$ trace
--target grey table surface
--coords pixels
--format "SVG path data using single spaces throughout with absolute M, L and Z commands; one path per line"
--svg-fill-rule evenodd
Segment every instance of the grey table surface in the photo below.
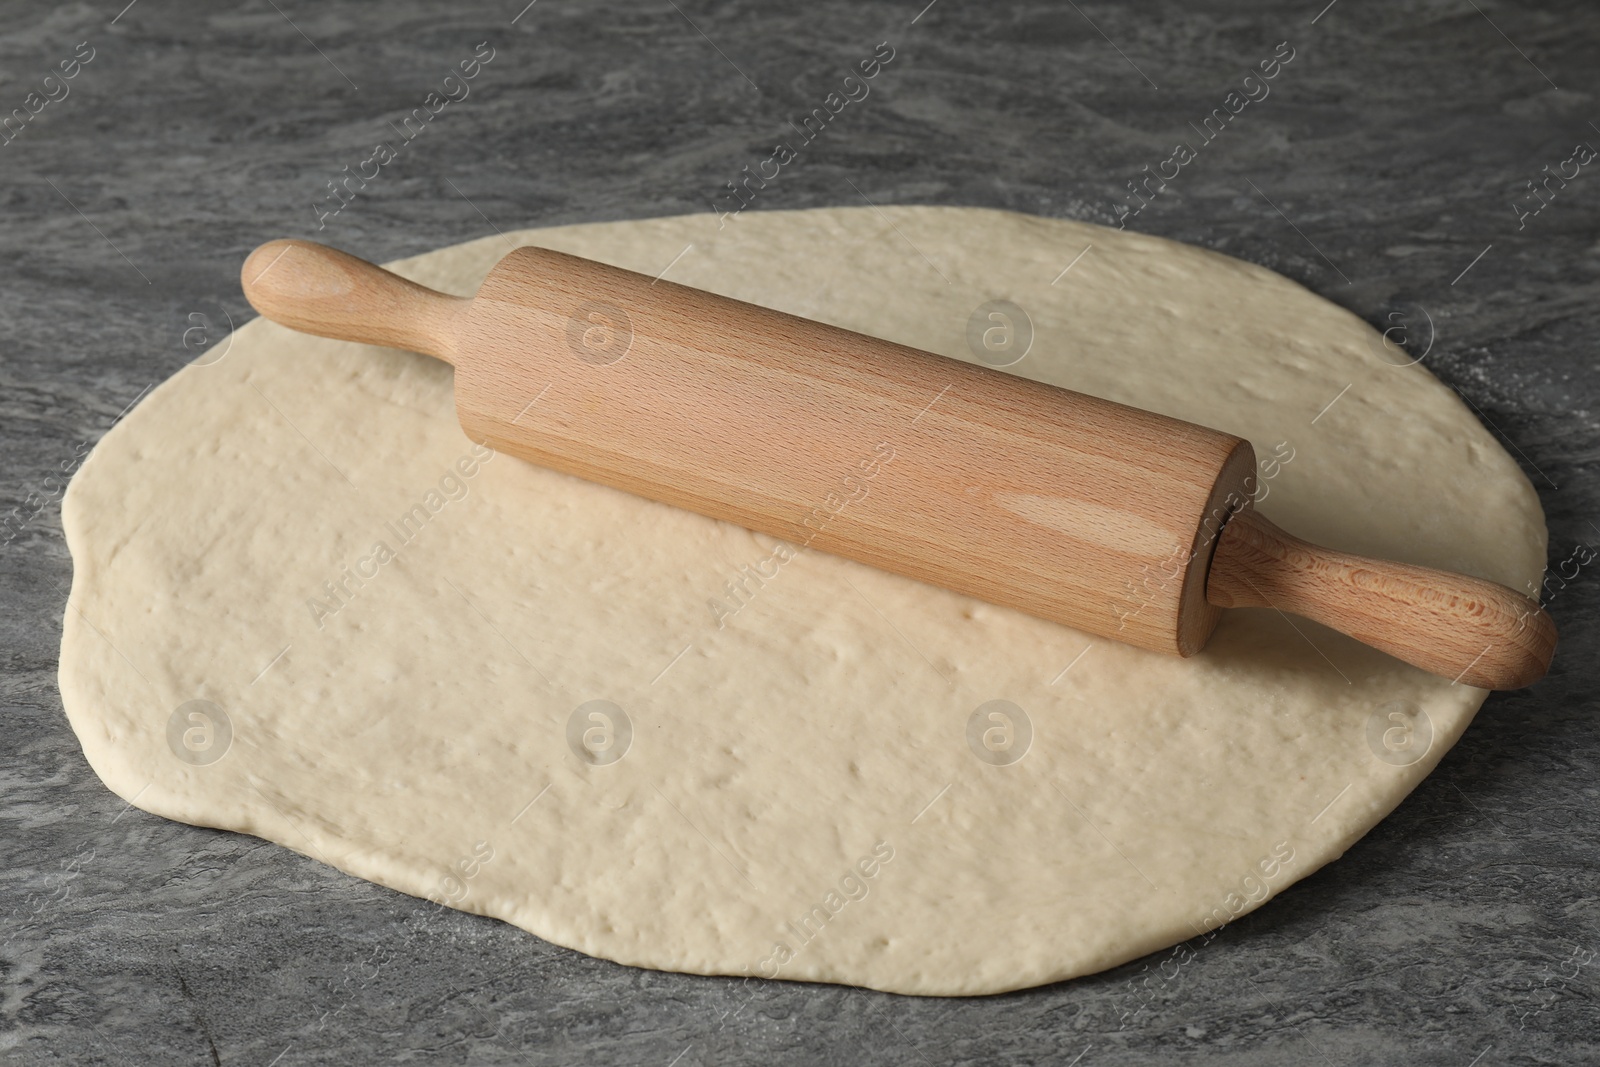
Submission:
M 496 49 L 493 66 L 336 219 L 335 240 L 375 258 L 401 257 L 503 228 L 703 212 L 741 167 L 756 160 L 881 40 L 897 49 L 894 67 L 751 210 L 872 202 L 977 205 L 1111 223 L 1123 192 L 1284 40 L 1296 59 L 1130 226 L 1270 266 L 1403 338 L 1492 428 L 1534 481 L 1550 521 L 1552 566 L 1600 544 L 1600 370 L 1594 358 L 1600 273 L 1600 167 L 1569 164 L 1540 200 L 1528 189 L 1599 138 L 1600 9 L 1578 0 L 1533 5 L 1496 0 L 994 3 L 960 0 L 770 4 L 697 0 L 311 4 L 301 0 L 8 3 L 0 21 L 0 115 L 19 107 L 0 149 L 0 581 L 0 912 L 0 1055 L 19 1063 L 301 1064 L 343 1062 L 706 1064 L 719 1063 L 1433 1064 L 1486 1066 L 1600 1061 L 1596 683 L 1597 571 L 1589 564 L 1550 595 L 1565 642 L 1550 677 L 1530 691 L 1496 695 L 1434 775 L 1349 854 L 1220 934 L 1173 976 L 1153 957 L 1086 979 L 989 999 L 921 999 L 783 982 L 760 985 L 631 969 L 554 947 L 505 924 L 432 907 L 253 838 L 175 824 L 126 807 L 91 773 L 63 716 L 55 676 L 70 562 L 60 528 L 57 473 L 143 393 L 251 315 L 236 285 L 240 259 L 264 238 L 315 234 L 314 202 L 480 41 Z M 64 85 L 45 76 L 73 56 L 91 56 Z

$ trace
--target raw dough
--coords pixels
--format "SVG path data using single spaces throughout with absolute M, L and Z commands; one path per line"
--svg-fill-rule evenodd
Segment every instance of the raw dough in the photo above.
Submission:
M 151 813 L 265 837 L 366 879 L 509 921 L 560 945 L 646 968 L 851 983 L 910 994 L 985 994 L 1093 972 L 1213 929 L 1333 859 L 1397 805 L 1457 739 L 1486 694 L 1408 667 L 1311 623 L 1266 612 L 1230 612 L 1206 652 L 1188 661 L 1135 650 L 815 552 L 795 556 L 752 533 L 501 457 L 480 460 L 454 421 L 449 367 L 416 355 L 312 338 L 257 320 L 155 391 L 105 437 L 69 488 L 63 518 L 76 569 L 60 659 L 63 702 L 90 764 L 114 792 Z M 1542 572 L 1546 531 L 1533 489 L 1474 416 L 1421 366 L 1403 367 L 1359 318 L 1258 266 L 1136 233 L 981 209 L 899 208 L 699 216 L 535 230 L 471 242 L 397 264 L 406 276 L 466 294 L 513 242 L 551 246 L 818 319 L 964 359 L 974 310 L 1007 299 L 1031 317 L 1033 342 L 1014 372 L 1211 425 L 1288 459 L 1264 475 L 1263 513 L 1289 530 L 1333 547 L 1462 571 L 1531 590 Z

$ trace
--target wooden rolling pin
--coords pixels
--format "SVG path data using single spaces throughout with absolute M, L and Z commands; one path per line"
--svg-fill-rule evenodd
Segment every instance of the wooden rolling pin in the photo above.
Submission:
M 458 418 L 469 437 L 526 460 L 1140 647 L 1188 656 L 1203 648 L 1225 607 L 1268 607 L 1316 620 L 1436 675 L 1486 689 L 1528 686 L 1545 674 L 1556 643 L 1554 623 L 1534 600 L 1486 580 L 1323 549 L 1285 534 L 1252 509 L 1257 464 L 1249 442 L 1228 434 L 546 249 L 521 247 L 495 266 L 473 299 L 439 294 L 349 255 L 309 242 L 282 239 L 260 246 L 242 267 L 244 293 L 262 315 L 306 333 L 421 352 L 454 364 Z

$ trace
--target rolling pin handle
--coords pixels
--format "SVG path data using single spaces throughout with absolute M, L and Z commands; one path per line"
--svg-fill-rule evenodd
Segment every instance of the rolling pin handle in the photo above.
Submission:
M 289 328 L 330 338 L 415 351 L 452 363 L 456 362 L 456 319 L 472 300 L 438 293 L 358 258 L 314 242 L 286 239 L 271 241 L 258 247 L 247 259 L 240 274 L 246 299 L 264 316 Z
M 1264 607 L 1299 615 L 1337 630 L 1422 669 L 1468 685 L 1494 690 L 1515 689 L 1535 683 L 1548 669 L 1557 639 L 1554 621 L 1535 601 L 1494 582 L 1429 568 L 1367 558 L 1320 547 L 1290 536 L 1249 507 L 1232 515 L 1222 530 L 1207 581 L 1206 599 L 1220 607 Z

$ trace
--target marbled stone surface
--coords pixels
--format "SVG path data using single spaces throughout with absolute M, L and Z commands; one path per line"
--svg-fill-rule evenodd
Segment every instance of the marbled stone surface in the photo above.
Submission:
M 167 822 L 126 807 L 90 773 L 62 714 L 54 674 L 70 564 L 60 529 L 57 480 L 136 398 L 249 315 L 235 278 L 245 252 L 270 236 L 317 236 L 314 204 L 483 40 L 496 50 L 466 99 L 449 105 L 319 236 L 381 260 L 508 228 L 701 211 L 883 40 L 896 60 L 749 210 L 876 202 L 981 205 L 1111 223 L 1129 180 L 1156 166 L 1285 39 L 1295 59 L 1128 225 L 1240 256 L 1287 274 L 1382 327 L 1395 326 L 1519 456 L 1550 516 L 1552 566 L 1599 542 L 1600 163 L 1533 201 L 1527 187 L 1600 138 L 1596 77 L 1600 11 L 1580 0 L 1535 5 L 1486 0 L 1111 3 L 841 2 L 486 3 L 98 2 L 7 4 L 0 26 L 0 116 L 21 107 L 0 147 L 0 551 L 0 1054 L 16 1063 L 299 1064 L 365 1062 L 674 1064 L 795 1063 L 1576 1064 L 1600 1060 L 1596 679 L 1598 562 L 1550 593 L 1564 643 L 1551 676 L 1531 691 L 1494 696 L 1433 777 L 1344 858 L 1227 929 L 1179 968 L 1165 953 L 1091 978 L 997 998 L 951 1001 L 637 971 L 555 948 L 504 924 L 434 908 L 259 840 Z M 44 77 L 92 48 L 65 87 Z

